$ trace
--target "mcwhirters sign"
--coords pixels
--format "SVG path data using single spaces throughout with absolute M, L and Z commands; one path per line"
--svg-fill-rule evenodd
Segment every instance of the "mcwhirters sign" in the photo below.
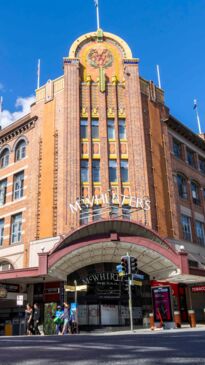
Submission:
M 73 204 L 69 203 L 69 208 L 72 213 L 77 213 L 78 211 L 82 211 L 84 207 L 91 208 L 94 206 L 103 205 L 113 205 L 113 204 L 122 206 L 125 205 L 141 210 L 145 210 L 146 211 L 150 210 L 150 205 L 151 203 L 149 197 L 143 197 L 143 198 L 136 196 L 129 196 L 121 194 L 112 193 L 111 195 L 107 193 L 103 193 L 105 194 L 96 195 L 91 197 L 82 197 L 77 199 Z

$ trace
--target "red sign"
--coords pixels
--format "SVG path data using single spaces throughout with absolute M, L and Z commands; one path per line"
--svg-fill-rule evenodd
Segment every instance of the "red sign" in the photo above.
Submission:
M 193 293 L 204 292 L 205 292 L 205 285 L 203 286 L 196 286 L 191 288 Z

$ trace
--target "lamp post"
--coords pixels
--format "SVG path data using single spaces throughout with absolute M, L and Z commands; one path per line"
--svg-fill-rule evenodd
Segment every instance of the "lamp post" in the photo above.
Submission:
M 76 311 L 76 317 L 75 315 L 76 323 L 76 331 L 78 334 L 78 314 L 77 299 L 77 282 L 78 281 L 74 280 L 75 290 L 75 297 L 74 301 L 75 299 Z

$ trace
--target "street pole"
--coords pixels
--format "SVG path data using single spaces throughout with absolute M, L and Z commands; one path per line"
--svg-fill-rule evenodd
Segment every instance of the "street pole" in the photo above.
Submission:
M 129 304 L 130 320 L 130 328 L 132 332 L 133 330 L 133 319 L 132 302 L 132 298 L 131 281 L 131 266 L 129 253 L 127 253 L 128 267 L 128 283 L 129 299 Z
M 78 334 L 78 315 L 77 300 L 77 282 L 78 281 L 74 280 L 75 290 L 75 297 L 76 311 L 76 330 Z

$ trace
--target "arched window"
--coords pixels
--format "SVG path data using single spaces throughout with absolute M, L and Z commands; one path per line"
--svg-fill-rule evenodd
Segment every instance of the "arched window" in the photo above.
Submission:
M 177 183 L 178 191 L 180 198 L 185 199 L 187 199 L 187 182 L 186 178 L 182 175 L 178 173 L 177 176 Z
M 199 183 L 197 183 L 193 181 L 191 183 L 191 191 L 193 203 L 197 205 L 200 205 L 200 188 L 198 184 Z
M 15 151 L 15 161 L 18 161 L 23 159 L 24 157 L 25 159 L 26 153 L 26 144 L 25 140 L 21 140 L 17 143 Z
M 0 261 L 0 272 L 3 271 L 13 270 L 14 269 L 12 264 L 11 264 L 7 261 Z
M 4 167 L 8 166 L 9 162 L 9 150 L 10 149 L 6 148 L 1 152 L 0 157 L 0 168 L 4 168 Z

